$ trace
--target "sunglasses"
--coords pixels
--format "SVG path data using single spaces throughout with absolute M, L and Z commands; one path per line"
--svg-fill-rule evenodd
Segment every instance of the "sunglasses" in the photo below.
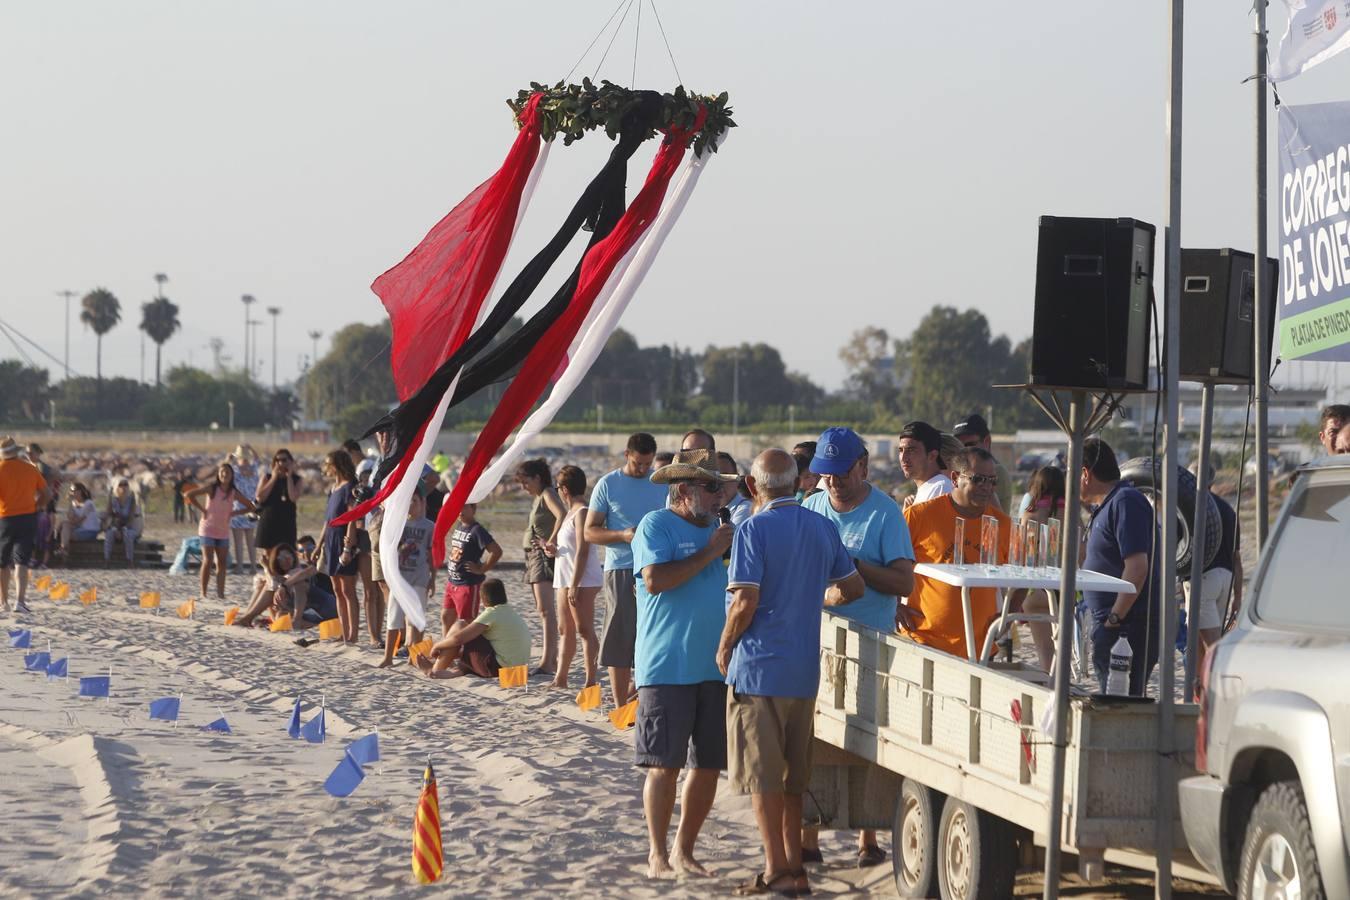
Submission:
M 674 483 L 681 483 L 702 486 L 705 491 L 709 494 L 715 494 L 720 493 L 722 486 L 720 482 L 709 482 L 698 479 L 684 479 Z
M 966 478 L 974 485 L 983 485 L 996 486 L 998 482 L 998 476 L 971 475 L 966 474 L 962 476 Z

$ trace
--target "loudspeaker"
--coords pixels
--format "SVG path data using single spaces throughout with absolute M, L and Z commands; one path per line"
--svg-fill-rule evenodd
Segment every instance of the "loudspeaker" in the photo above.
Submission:
M 1181 290 L 1180 379 L 1205 383 L 1252 384 L 1254 367 L 1254 254 L 1226 249 L 1181 249 Z M 1269 348 L 1273 341 L 1278 278 L 1278 260 L 1268 257 L 1262 287 L 1267 319 L 1266 343 Z
M 1041 385 L 1096 389 L 1147 389 L 1149 372 L 1149 316 L 1155 236 L 1155 226 L 1132 218 L 1109 219 L 1041 216 L 1039 229 L 1032 356 L 1030 382 Z

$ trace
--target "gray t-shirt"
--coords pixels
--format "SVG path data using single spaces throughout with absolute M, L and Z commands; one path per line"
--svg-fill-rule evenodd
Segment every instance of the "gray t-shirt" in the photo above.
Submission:
M 408 581 L 415 585 L 425 586 L 429 583 L 431 575 L 431 543 L 435 524 L 431 520 L 424 518 L 416 521 L 409 520 L 405 525 L 398 546 L 399 570 Z

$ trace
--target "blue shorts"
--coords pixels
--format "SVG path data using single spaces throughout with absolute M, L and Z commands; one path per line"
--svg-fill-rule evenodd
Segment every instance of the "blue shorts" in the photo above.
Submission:
M 230 543 L 229 538 L 216 538 L 201 536 L 199 539 L 201 548 L 213 547 L 216 548 L 228 548 Z

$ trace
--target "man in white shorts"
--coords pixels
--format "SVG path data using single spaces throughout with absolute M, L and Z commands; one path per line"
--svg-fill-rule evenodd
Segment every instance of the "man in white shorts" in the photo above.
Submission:
M 1221 541 L 1213 560 L 1205 569 L 1202 576 L 1199 607 L 1194 611 L 1195 621 L 1187 624 L 1199 629 L 1198 654 L 1202 661 L 1210 648 L 1222 635 L 1231 587 L 1233 600 L 1232 609 L 1234 613 L 1239 609 L 1242 597 L 1242 569 L 1238 541 L 1236 512 L 1224 499 L 1210 492 L 1220 512 L 1221 528 Z M 1192 585 L 1189 580 L 1183 583 L 1189 611 Z M 1212 485 L 1214 475 L 1211 467 L 1210 480 Z

